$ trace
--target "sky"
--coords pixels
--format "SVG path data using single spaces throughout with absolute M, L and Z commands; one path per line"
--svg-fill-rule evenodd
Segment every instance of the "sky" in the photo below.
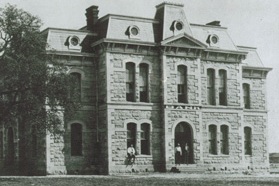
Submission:
M 169 2 L 182 3 L 184 7 L 187 18 L 190 23 L 205 24 L 212 21 L 217 20 L 221 21 L 221 26 L 226 27 L 232 39 L 236 45 L 256 47 L 264 66 L 274 68 L 268 75 L 267 80 L 268 121 L 269 152 L 279 152 L 279 127 L 277 123 L 279 122 L 279 111 L 276 110 L 279 105 L 279 75 L 277 75 L 279 71 L 279 12 L 279 0 L 168 0 Z M 14 5 L 40 17 L 44 24 L 42 28 L 52 27 L 74 29 L 78 29 L 86 25 L 85 9 L 92 5 L 99 5 L 99 18 L 109 13 L 114 14 L 136 16 L 149 18 L 153 18 L 156 10 L 155 6 L 164 1 L 162 0 L 46 0 L 0 0 L 0 7 L 4 7 L 8 3 Z

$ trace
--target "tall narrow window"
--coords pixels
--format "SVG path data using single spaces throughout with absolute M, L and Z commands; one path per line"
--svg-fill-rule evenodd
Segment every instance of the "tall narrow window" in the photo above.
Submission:
M 72 79 L 73 82 L 71 86 L 70 95 L 72 99 L 80 100 L 81 98 L 81 74 L 79 73 L 71 73 Z
M 183 65 L 179 65 L 177 68 L 177 86 L 178 98 L 178 102 L 181 103 L 186 103 L 188 102 L 187 97 L 187 67 Z
M 129 101 L 134 102 L 135 100 L 135 64 L 130 62 L 126 63 L 126 100 Z
M 228 137 L 229 129 L 227 125 L 222 125 L 221 128 L 221 134 L 220 139 L 221 145 L 220 143 L 221 150 L 221 154 L 225 154 L 228 155 L 229 153 L 229 145 L 228 141 L 229 143 Z
M 133 145 L 136 150 L 136 124 L 134 123 L 128 123 L 127 126 L 127 148 L 131 146 L 129 145 Z
M 243 96 L 244 104 L 244 108 L 249 109 L 250 107 L 250 88 L 249 84 L 244 83 L 243 86 Z
M 227 82 L 226 84 L 227 78 L 227 74 L 225 70 L 220 70 L 219 73 L 219 82 L 220 80 L 219 85 L 219 104 L 222 105 L 227 105 L 227 94 L 226 90 Z
M 209 105 L 215 105 L 215 73 L 214 69 L 207 69 L 207 101 Z
M 78 123 L 75 123 L 71 125 L 71 155 L 74 156 L 82 156 L 82 125 Z
M 33 125 L 31 129 L 31 138 L 32 152 L 32 157 L 36 157 L 37 155 L 37 133 L 36 126 Z
M 252 143 L 251 145 L 252 132 L 250 127 L 244 127 L 244 149 L 245 155 L 252 155 Z
M 11 127 L 8 128 L 7 139 L 7 161 L 9 164 L 13 164 L 14 162 L 15 154 L 14 139 L 14 135 L 13 128 Z
M 139 79 L 140 77 L 139 81 L 140 95 L 140 102 L 148 102 L 148 65 L 146 64 L 140 64 L 140 74 Z
M 141 124 L 141 154 L 149 155 L 150 153 L 150 142 L 149 137 L 150 139 L 150 125 L 146 123 L 142 123 L 144 124 Z
M 0 159 L 4 158 L 3 157 L 3 131 L 0 131 Z
M 216 125 L 209 125 L 209 153 L 212 154 L 217 155 L 217 129 Z

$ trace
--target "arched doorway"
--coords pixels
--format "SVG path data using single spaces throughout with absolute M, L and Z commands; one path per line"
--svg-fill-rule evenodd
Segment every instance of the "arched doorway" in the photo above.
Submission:
M 175 146 L 179 143 L 181 147 L 182 151 L 181 164 L 186 164 L 187 162 L 187 155 L 185 150 L 185 146 L 187 142 L 188 148 L 188 152 L 189 150 L 188 157 L 188 164 L 192 164 L 194 163 L 193 148 L 193 132 L 192 128 L 188 123 L 184 122 L 181 122 L 176 126 L 175 131 Z
M 15 152 L 14 147 L 14 135 L 13 128 L 11 127 L 8 128 L 7 137 L 7 163 L 12 164 L 14 161 Z

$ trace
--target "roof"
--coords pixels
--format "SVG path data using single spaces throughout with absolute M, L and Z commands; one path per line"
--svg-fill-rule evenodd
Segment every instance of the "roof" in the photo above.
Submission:
M 264 66 L 256 50 L 257 49 L 253 47 L 241 46 L 237 46 L 240 51 L 244 51 L 248 52 L 248 53 L 245 60 L 243 60 L 243 64 L 244 66 L 259 67 L 264 67 Z
M 191 24 L 190 23 L 193 34 L 194 39 L 195 38 L 206 45 L 207 45 L 208 48 L 213 48 L 225 50 L 236 51 L 238 50 L 234 43 L 230 37 L 227 31 L 227 28 L 218 26 L 207 25 Z M 218 38 L 219 39 L 217 45 L 213 46 L 211 46 L 206 42 L 209 36 L 210 35 L 216 35 Z

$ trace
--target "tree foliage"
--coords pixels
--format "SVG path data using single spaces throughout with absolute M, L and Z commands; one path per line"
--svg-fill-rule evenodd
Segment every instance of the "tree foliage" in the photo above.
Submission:
M 66 110 L 70 116 L 80 107 L 78 96 L 69 96 L 69 89 L 73 89 L 76 81 L 67 73 L 68 68 L 56 61 L 52 60 L 52 56 L 46 55 L 46 46 L 47 48 L 46 37 L 40 31 L 42 24 L 40 19 L 23 10 L 9 4 L 4 8 L 0 9 L 0 84 L 0 121 L 4 124 L 16 124 L 23 125 L 27 123 L 35 125 L 42 130 L 46 129 L 52 132 L 57 132 L 62 121 L 60 117 L 62 112 Z

